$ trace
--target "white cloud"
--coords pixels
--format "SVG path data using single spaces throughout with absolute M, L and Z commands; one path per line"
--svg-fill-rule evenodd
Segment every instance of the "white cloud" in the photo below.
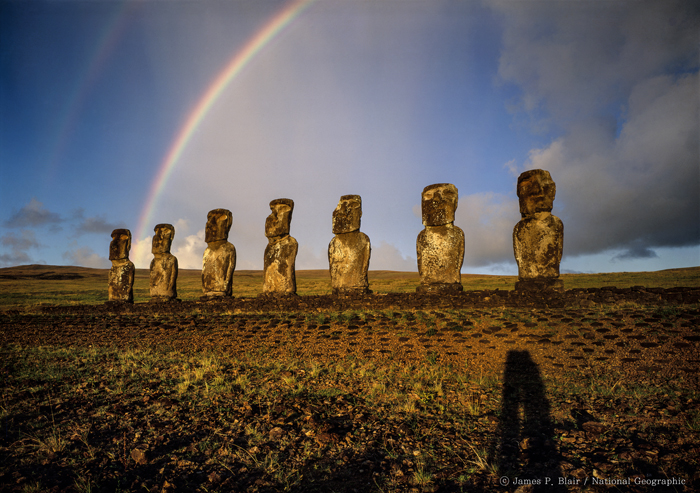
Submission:
M 31 257 L 25 252 L 16 250 L 14 250 L 10 253 L 0 253 L 0 267 L 10 267 L 14 266 L 31 264 L 33 263 L 38 263 L 34 261 L 33 262 Z
M 184 219 L 180 219 L 175 224 L 176 233 L 171 248 L 171 252 L 178 260 L 178 267 L 184 269 L 201 269 L 203 254 L 206 247 L 204 240 L 205 230 L 201 229 L 195 234 L 183 236 L 182 232 L 188 232 L 188 221 Z M 132 241 L 132 246 L 130 258 L 137 268 L 150 268 L 150 264 L 153 258 L 151 250 L 152 246 L 152 235 L 139 241 Z M 240 268 L 238 264 L 236 268 Z
M 130 251 L 129 258 L 134 264 L 136 268 L 143 269 L 150 269 L 150 264 L 153 258 L 151 251 L 152 245 L 152 236 L 150 236 L 136 241 L 133 237 Z
M 455 219 L 455 224 L 463 230 L 465 235 L 465 246 L 464 267 L 478 267 L 512 261 L 513 259 L 512 232 L 514 227 L 520 219 L 518 200 L 514 193 L 512 197 L 493 193 L 478 193 L 459 197 L 459 201 Z
M 295 268 L 299 270 L 310 269 L 328 269 L 328 260 L 326 251 L 319 252 L 308 245 L 300 243 L 295 263 Z
M 18 235 L 14 233 L 9 233 L 0 238 L 0 244 L 10 249 L 10 253 L 0 253 L 0 267 L 7 267 L 19 265 L 23 265 L 37 263 L 46 263 L 42 261 L 35 260 L 29 255 L 28 250 L 41 248 L 43 246 L 36 238 L 34 230 L 24 229 Z
M 13 233 L 10 233 L 0 238 L 0 243 L 13 249 L 13 250 L 24 251 L 30 248 L 38 248 L 42 245 L 37 240 L 34 231 L 25 229 L 21 231 L 19 236 Z
M 33 197 L 29 203 L 11 215 L 11 217 L 5 222 L 5 226 L 10 227 L 34 227 L 46 225 L 55 225 L 64 221 L 58 213 L 52 212 L 46 209 L 43 204 Z
M 204 251 L 206 248 L 206 243 L 204 242 L 205 230 L 203 229 L 192 235 L 188 235 L 181 240 L 177 237 L 178 226 L 176 226 L 176 236 L 171 249 L 171 253 L 178 259 L 178 267 L 184 269 L 202 269 L 202 264 Z M 237 258 L 237 269 L 240 268 Z M 183 226 L 182 230 L 187 230 Z
M 111 263 L 107 258 L 100 256 L 89 247 L 79 247 L 72 250 L 64 252 L 62 256 L 70 265 L 102 269 L 111 267 Z
M 408 255 L 404 255 L 397 247 L 385 241 L 381 241 L 378 247 L 372 246 L 369 270 L 380 270 L 403 271 L 417 272 L 417 259 Z

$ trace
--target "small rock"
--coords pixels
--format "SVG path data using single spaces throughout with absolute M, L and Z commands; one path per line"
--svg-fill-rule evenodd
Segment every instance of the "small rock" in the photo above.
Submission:
M 138 464 L 145 464 L 147 463 L 146 452 L 145 450 L 140 449 L 136 448 L 138 449 L 133 449 L 130 454 L 132 459 Z
M 285 433 L 283 429 L 279 427 L 276 427 L 269 431 L 269 438 L 272 440 L 279 440 L 284 434 Z
M 595 435 L 599 435 L 603 433 L 607 430 L 607 426 L 605 424 L 598 422 L 590 421 L 582 424 L 582 428 L 587 432 Z
M 338 435 L 334 433 L 321 432 L 317 434 L 315 438 L 316 442 L 322 445 L 331 442 L 337 442 L 339 437 L 338 436 Z

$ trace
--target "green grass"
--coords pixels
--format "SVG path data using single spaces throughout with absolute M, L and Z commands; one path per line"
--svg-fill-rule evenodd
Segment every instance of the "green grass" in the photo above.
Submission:
M 73 267 L 47 266 L 24 266 L 0 269 L 0 308 L 28 308 L 49 304 L 56 305 L 99 304 L 107 301 L 107 282 L 108 270 Z M 566 289 L 614 286 L 618 288 L 640 286 L 668 288 L 677 286 L 700 287 L 700 267 L 676 269 L 653 272 L 591 274 L 562 274 Z M 369 271 L 370 289 L 375 293 L 413 293 L 420 282 L 418 274 L 409 272 Z M 302 296 L 331 294 L 329 274 L 326 270 L 297 271 L 297 293 Z M 462 274 L 462 284 L 465 290 L 512 290 L 517 279 L 515 276 L 495 276 Z M 262 292 L 262 271 L 236 271 L 233 280 L 233 297 L 256 297 Z M 201 271 L 182 269 L 178 277 L 178 297 L 183 300 L 198 300 L 201 296 Z M 136 303 L 150 301 L 148 269 L 137 269 L 134 286 L 134 297 Z M 79 275 L 84 277 L 63 279 L 47 278 L 46 274 L 74 276 Z

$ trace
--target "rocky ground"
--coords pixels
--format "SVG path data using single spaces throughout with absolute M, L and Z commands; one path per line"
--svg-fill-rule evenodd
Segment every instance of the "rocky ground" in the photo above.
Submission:
M 448 297 L 394 294 L 341 299 L 325 296 L 230 299 L 222 302 L 46 307 L 39 313 L 7 312 L 0 317 L 0 346 L 2 353 L 2 438 L 0 442 L 0 488 L 5 491 L 506 491 L 537 489 L 544 491 L 700 491 L 700 376 L 698 289 L 571 290 L 550 296 L 519 295 L 511 291 L 470 292 Z

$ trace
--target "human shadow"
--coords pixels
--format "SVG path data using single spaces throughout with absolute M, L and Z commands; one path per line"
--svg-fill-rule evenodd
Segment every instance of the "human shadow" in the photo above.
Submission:
M 508 351 L 504 371 L 500 417 L 497 434 L 491 442 L 489 449 L 489 462 L 497 466 L 502 485 L 510 484 L 514 486 L 533 483 L 535 491 L 546 491 L 551 492 L 568 491 L 558 482 L 561 476 L 560 459 L 554 440 L 554 428 L 550 415 L 550 406 L 546 396 L 545 388 L 538 367 L 532 359 L 528 351 Z

